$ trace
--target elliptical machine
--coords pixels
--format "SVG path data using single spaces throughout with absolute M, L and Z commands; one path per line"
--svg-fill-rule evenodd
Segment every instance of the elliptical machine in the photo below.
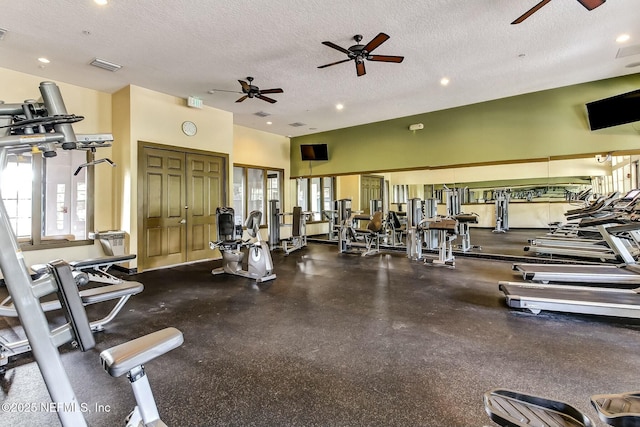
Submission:
M 259 283 L 275 279 L 277 275 L 273 274 L 273 264 L 268 243 L 263 241 L 259 231 L 262 215 L 260 211 L 255 210 L 251 212 L 245 222 L 245 226 L 250 237 L 247 241 L 242 240 L 242 227 L 234 225 L 234 210 L 230 207 L 217 207 L 216 212 L 218 231 L 218 242 L 210 242 L 210 249 L 221 249 L 223 260 L 223 267 L 212 269 L 212 274 L 216 275 L 224 273 L 236 275 L 252 279 Z M 248 247 L 247 270 L 242 269 L 244 257 L 243 247 Z

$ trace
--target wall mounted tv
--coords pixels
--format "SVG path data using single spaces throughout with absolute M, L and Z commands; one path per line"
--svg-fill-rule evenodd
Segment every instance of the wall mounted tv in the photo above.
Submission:
M 591 130 L 595 130 L 637 121 L 640 121 L 640 89 L 634 91 L 592 102 L 586 104 L 589 125 Z
M 328 151 L 327 144 L 303 144 L 300 146 L 301 152 L 301 156 L 303 161 L 308 160 L 328 160 Z

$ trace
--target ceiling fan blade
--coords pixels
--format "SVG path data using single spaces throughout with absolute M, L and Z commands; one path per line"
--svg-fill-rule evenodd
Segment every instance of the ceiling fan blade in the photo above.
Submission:
M 339 46 L 329 41 L 323 41 L 322 44 L 333 48 L 347 54 L 351 53 L 346 49 Z
M 279 93 L 283 93 L 283 89 L 279 88 L 273 88 L 275 89 L 259 90 L 260 94 L 264 94 Z
M 384 33 L 380 33 L 375 37 L 362 49 L 365 51 L 370 53 L 371 52 L 391 37 Z
M 514 21 L 511 23 L 512 25 L 521 23 L 522 22 L 536 12 L 545 5 L 551 1 L 552 0 L 543 0 L 519 17 Z
M 386 62 L 401 63 L 405 57 L 401 56 L 377 55 L 376 55 L 371 55 L 367 57 L 368 60 Z
M 320 66 L 317 67 L 319 68 L 323 68 L 338 64 L 346 62 L 351 61 L 351 58 L 347 59 L 346 59 L 335 62 L 328 64 Z
M 247 93 L 250 91 L 250 86 L 247 82 L 240 80 L 237 81 L 241 84 L 241 85 L 244 92 Z
M 255 97 L 261 99 L 270 103 L 275 103 L 278 102 L 274 99 L 264 96 L 260 94 L 259 94 Z
M 244 101 L 248 96 L 249 95 L 244 95 L 246 96 L 243 96 L 236 101 L 238 103 Z
M 577 0 L 588 10 L 592 10 L 600 6 L 606 2 L 606 0 Z
M 364 62 L 360 62 L 356 61 L 356 65 L 357 75 L 360 76 L 364 75 L 366 74 Z

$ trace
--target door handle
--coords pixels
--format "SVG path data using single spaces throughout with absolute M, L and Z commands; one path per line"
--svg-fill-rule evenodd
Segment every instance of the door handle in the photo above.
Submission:
M 186 219 L 183 219 L 178 222 L 181 224 L 186 224 L 187 220 L 186 222 Z

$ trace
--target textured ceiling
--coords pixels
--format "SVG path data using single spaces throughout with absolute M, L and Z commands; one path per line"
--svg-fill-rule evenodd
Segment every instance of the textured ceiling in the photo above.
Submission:
M 553 0 L 520 25 L 509 24 L 539 0 L 369 0 L 365 1 L 311 0 L 237 0 L 231 1 L 197 0 L 110 0 L 106 6 L 98 6 L 91 0 L 29 0 L 1 2 L 0 27 L 9 30 L 0 42 L 0 67 L 6 68 L 111 93 L 131 84 L 184 98 L 191 95 L 201 98 L 206 105 L 232 112 L 236 124 L 281 135 L 297 136 L 432 111 L 542 90 L 640 72 L 640 2 L 636 0 L 611 0 L 589 12 L 576 0 Z M 374 54 L 405 56 L 403 64 L 366 61 L 366 75 L 357 78 L 353 61 L 318 70 L 321 65 L 345 59 L 345 54 L 320 43 L 327 40 L 346 48 L 353 44 L 353 35 L 362 33 L 365 44 L 381 31 L 391 36 Z M 271 104 L 255 98 L 236 103 L 241 94 L 222 92 L 207 93 L 210 89 L 241 90 L 237 80 L 252 76 L 261 89 L 282 88 L 285 93 L 267 95 L 279 102 Z M 95 57 L 123 65 L 120 71 L 110 72 L 87 65 Z M 614 39 L 623 32 L 632 38 L 622 45 Z M 52 61 L 44 67 L 35 60 L 43 55 Z M 451 79 L 447 87 L 440 86 L 442 76 Z M 624 48 L 627 56 L 617 57 L 619 48 Z M 269 117 L 257 117 L 256 112 L 269 113 Z M 337 102 L 344 105 L 342 112 L 335 109 Z M 305 126 L 293 127 L 289 124 L 302 122 Z

